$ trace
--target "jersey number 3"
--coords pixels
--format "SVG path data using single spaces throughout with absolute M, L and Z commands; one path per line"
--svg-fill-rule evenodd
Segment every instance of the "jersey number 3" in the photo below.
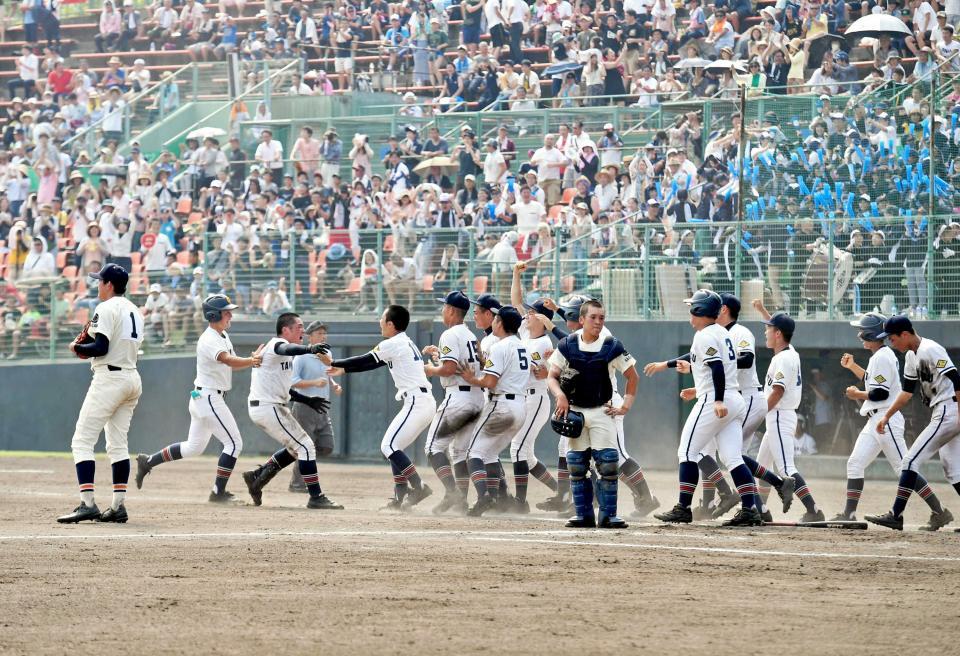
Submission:
M 736 359 L 736 355 L 731 341 L 730 339 L 725 339 L 726 347 L 727 345 L 729 359 L 734 360 Z

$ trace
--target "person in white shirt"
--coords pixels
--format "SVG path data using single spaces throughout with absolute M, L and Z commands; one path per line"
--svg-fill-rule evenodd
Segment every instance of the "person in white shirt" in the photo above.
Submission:
M 272 131 L 264 128 L 261 132 L 261 143 L 257 146 L 254 157 L 256 162 L 272 173 L 274 180 L 280 180 L 282 176 L 282 171 L 284 166 L 283 157 L 283 147 L 281 142 L 273 139 Z
M 866 368 L 860 367 L 850 353 L 843 353 L 840 364 L 854 375 L 858 381 L 863 381 L 865 390 L 853 385 L 846 388 L 845 394 L 848 399 L 862 403 L 859 412 L 867 421 L 857 438 L 847 463 L 846 503 L 843 511 L 830 521 L 855 521 L 857 508 L 864 485 L 865 470 L 882 452 L 898 476 L 907 450 L 905 439 L 905 423 L 901 412 L 893 413 L 887 423 L 887 431 L 877 432 L 876 425 L 902 391 L 898 360 L 892 349 L 885 344 L 881 334 L 887 318 L 882 314 L 870 312 L 851 322 L 851 326 L 858 327 L 858 338 L 871 355 Z M 914 489 L 930 506 L 932 514 L 927 528 L 934 531 L 952 521 L 953 517 L 949 510 L 943 508 L 924 477 L 918 474 Z
M 484 354 L 483 369 L 479 375 L 465 368 L 458 372 L 467 383 L 490 391 L 468 449 L 468 465 L 471 480 L 477 490 L 477 502 L 467 513 L 471 516 L 478 516 L 499 505 L 505 509 L 513 505 L 509 496 L 500 496 L 500 467 L 499 454 L 509 443 L 524 422 L 526 414 L 525 397 L 529 385 L 530 365 L 529 354 L 517 334 L 523 319 L 519 311 L 511 305 L 492 309 L 495 316 L 491 326 L 493 335 L 499 339 Z
M 931 421 L 919 434 L 904 457 L 896 497 L 891 511 L 883 515 L 864 517 L 870 522 L 897 530 L 903 530 L 903 514 L 912 491 L 916 489 L 920 468 L 926 461 L 938 452 L 947 481 L 960 492 L 960 440 L 956 439 L 960 432 L 958 407 L 960 403 L 960 375 L 945 348 L 933 340 L 919 336 L 906 316 L 899 315 L 887 319 L 878 338 L 886 338 L 894 349 L 905 354 L 902 390 L 876 423 L 877 433 L 884 433 L 895 429 L 891 425 L 896 414 L 909 403 L 915 393 L 919 391 L 924 404 L 931 409 Z M 941 522 L 931 523 L 926 530 L 936 530 Z
M 186 441 L 173 443 L 151 455 L 141 454 L 137 455 L 137 470 L 135 481 L 138 489 L 142 488 L 144 479 L 157 465 L 202 454 L 212 435 L 223 445 L 212 490 L 208 500 L 215 503 L 234 501 L 234 495 L 226 491 L 226 486 L 242 449 L 242 439 L 235 420 L 225 400 L 225 394 L 232 389 L 232 372 L 260 366 L 262 359 L 260 348 L 248 357 L 237 356 L 227 331 L 232 323 L 232 312 L 238 307 L 225 295 L 215 293 L 202 301 L 202 310 L 208 326 L 198 340 L 196 348 L 196 375 L 188 404 L 191 421 Z
M 158 336 L 162 331 L 164 316 L 170 306 L 170 298 L 162 290 L 162 286 L 158 283 L 154 283 L 150 285 L 144 307 L 142 309 L 144 319 Z
M 741 423 L 746 412 L 746 405 L 738 392 L 737 357 L 729 332 L 717 322 L 724 305 L 720 295 L 708 290 L 699 290 L 686 302 L 690 307 L 690 323 L 696 331 L 689 355 L 668 361 L 648 364 L 643 370 L 649 376 L 673 367 L 680 373 L 693 373 L 695 387 L 682 390 L 681 398 L 685 400 L 697 399 L 697 403 L 685 422 L 678 451 L 680 488 L 679 502 L 672 510 L 654 516 L 661 521 L 675 523 L 690 523 L 692 519 L 692 501 L 699 477 L 698 462 L 703 452 L 708 452 L 714 443 L 721 460 L 729 470 L 736 486 L 742 508 L 724 526 L 759 526 L 762 522 L 757 505 L 757 491 L 755 481 L 741 453 L 742 441 Z
M 505 160 L 498 148 L 498 144 L 496 139 L 489 139 L 486 144 L 487 150 L 483 165 L 484 178 L 484 182 L 491 187 L 506 184 L 507 176 L 509 170 Z
M 508 18 L 504 16 L 501 10 L 501 0 L 484 0 L 483 13 L 491 40 L 492 52 L 494 59 L 499 59 L 501 49 L 508 44 L 505 24 L 508 23 Z M 506 2 L 510 0 L 502 0 Z
M 437 405 L 431 392 L 420 351 L 405 332 L 410 322 L 410 312 L 403 306 L 391 305 L 382 314 L 379 321 L 381 333 L 384 338 L 372 351 L 360 356 L 334 360 L 329 355 L 321 354 L 319 359 L 332 368 L 330 375 L 368 371 L 387 366 L 397 391 L 396 399 L 402 402 L 402 407 L 386 430 L 381 442 L 381 452 L 391 465 L 394 483 L 394 496 L 385 508 L 399 510 L 404 507 L 412 507 L 430 495 L 432 491 L 421 479 L 410 459 L 403 450 L 414 442 L 431 423 L 436 413 Z
M 554 146 L 555 140 L 554 135 L 549 134 L 544 137 L 544 146 L 535 151 L 530 160 L 531 165 L 537 167 L 537 173 L 539 185 L 544 191 L 547 205 L 552 206 L 560 200 L 561 194 L 561 168 L 573 165 L 570 159 Z
M 541 222 L 546 220 L 546 210 L 542 204 L 533 199 L 530 187 L 524 184 L 520 189 L 520 199 L 509 208 L 511 212 L 517 216 L 516 223 L 517 232 L 521 235 L 528 235 L 537 231 L 538 227 Z
M 86 329 L 87 340 L 74 339 L 69 350 L 82 359 L 89 359 L 93 377 L 79 414 L 71 444 L 81 500 L 73 512 L 57 518 L 58 523 L 90 521 L 125 523 L 128 519 L 124 503 L 130 468 L 128 433 L 133 414 L 143 390 L 137 366 L 144 330 L 143 319 L 137 307 L 124 296 L 129 276 L 127 271 L 115 264 L 108 264 L 90 276 L 98 281 L 98 297 L 100 301 Z M 106 449 L 111 463 L 113 490 L 111 506 L 101 514 L 94 500 L 95 461 L 94 450 L 102 431 L 105 435 Z

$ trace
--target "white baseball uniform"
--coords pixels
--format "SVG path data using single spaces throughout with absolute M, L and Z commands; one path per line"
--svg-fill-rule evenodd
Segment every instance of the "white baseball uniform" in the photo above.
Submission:
M 789 344 L 787 347 L 774 355 L 769 365 L 765 381 L 764 402 L 772 393 L 775 386 L 785 390 L 778 404 L 767 412 L 766 421 L 766 430 L 760 444 L 757 461 L 768 468 L 773 467 L 780 477 L 791 476 L 797 472 L 794 461 L 797 420 L 796 410 L 800 405 L 802 390 L 801 366 L 799 353 Z
M 191 420 L 187 441 L 180 444 L 180 455 L 185 458 L 201 455 L 213 434 L 223 445 L 223 453 L 236 458 L 241 454 L 242 441 L 239 429 L 233 416 L 224 399 L 226 393 L 232 389 L 232 369 L 217 359 L 221 353 L 235 355 L 232 343 L 226 332 L 220 333 L 208 326 L 198 340 L 196 350 L 196 376 L 194 381 L 195 389 L 188 404 Z
M 551 408 L 546 379 L 537 379 L 531 365 L 525 399 L 525 418 L 516 435 L 512 438 L 510 452 L 512 462 L 526 461 L 532 469 L 538 462 L 535 456 L 535 442 L 543 427 L 549 419 Z M 525 337 L 521 341 L 529 357 L 531 364 L 545 367 L 553 349 L 552 340 L 545 334 L 537 338 Z
M 960 432 L 957 407 L 953 385 L 946 374 L 956 369 L 945 348 L 933 340 L 921 338 L 917 352 L 906 351 L 903 379 L 917 382 L 924 403 L 932 409 L 931 421 L 917 437 L 904 459 L 903 468 L 918 472 L 921 464 L 939 451 L 941 461 L 947 480 L 952 484 L 960 483 L 960 440 L 955 439 Z
M 694 379 L 697 402 L 685 421 L 678 450 L 679 462 L 696 462 L 701 452 L 715 440 L 721 462 L 731 470 L 743 463 L 741 450 L 742 446 L 741 425 L 745 408 L 743 398 L 738 394 L 737 367 L 737 357 L 729 332 L 718 324 L 714 323 L 696 332 L 691 349 L 691 369 Z M 715 395 L 711 365 L 714 361 L 722 363 L 725 381 L 723 401 L 728 411 L 725 417 L 719 418 L 714 411 Z
M 94 449 L 101 432 L 105 433 L 106 450 L 112 464 L 129 458 L 128 433 L 134 410 L 142 392 L 141 380 L 137 368 L 138 353 L 144 337 L 144 321 L 139 309 L 124 296 L 117 296 L 98 304 L 87 333 L 92 337 L 102 334 L 110 341 L 108 351 L 104 356 L 89 358 L 93 376 L 78 417 L 71 445 L 75 463 L 94 459 Z
M 422 358 L 417 347 L 404 331 L 382 341 L 370 352 L 378 362 L 386 363 L 397 390 L 396 400 L 402 400 L 402 407 L 388 427 L 381 442 L 381 453 L 387 458 L 396 451 L 401 451 L 414 442 L 421 433 L 430 425 L 437 409 L 437 404 L 431 392 L 430 385 L 424 372 Z
M 484 396 L 482 388 L 471 385 L 458 375 L 440 378 L 441 384 L 445 389 L 445 395 L 429 428 L 425 450 L 427 454 L 442 453 L 449 448 L 452 462 L 461 462 L 466 459 L 467 451 L 475 423 L 484 405 Z M 478 357 L 476 337 L 468 327 L 461 323 L 447 329 L 441 334 L 438 345 L 440 362 L 455 362 L 468 369 L 475 375 L 479 373 L 481 364 Z
M 904 437 L 904 418 L 900 412 L 895 413 L 888 422 L 887 429 L 882 433 L 877 431 L 876 424 L 901 391 L 898 360 L 892 349 L 887 346 L 883 346 L 871 355 L 863 377 L 867 393 L 875 389 L 882 389 L 888 391 L 888 397 L 881 401 L 865 400 L 860 409 L 860 415 L 869 418 L 858 436 L 847 463 L 847 478 L 852 479 L 864 478 L 866 468 L 882 451 L 895 472 L 899 472 L 907 450 Z
M 276 336 L 266 343 L 261 353 L 262 359 L 260 367 L 252 369 L 250 390 L 248 396 L 248 414 L 253 422 L 300 460 L 312 461 L 316 459 L 316 449 L 313 441 L 295 418 L 287 405 L 290 397 L 289 391 L 292 384 L 294 356 L 283 356 L 276 353 L 276 345 L 289 343 L 286 339 Z
M 516 335 L 510 335 L 495 342 L 487 352 L 482 375 L 493 374 L 499 381 L 490 394 L 482 412 L 469 447 L 468 458 L 481 458 L 485 464 L 496 463 L 500 454 L 523 423 L 526 415 L 525 398 L 529 383 L 530 359 L 524 345 Z

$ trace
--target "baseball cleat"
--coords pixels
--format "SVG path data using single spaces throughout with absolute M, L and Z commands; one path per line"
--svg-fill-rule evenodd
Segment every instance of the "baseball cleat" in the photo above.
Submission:
M 692 517 L 693 521 L 707 520 L 712 519 L 714 508 L 702 504 L 692 508 Z
M 456 505 L 464 499 L 459 492 L 447 491 L 440 503 L 435 506 L 432 510 L 433 514 L 438 515 L 442 514 L 453 508 Z
M 57 523 L 77 523 L 83 521 L 90 521 L 99 519 L 101 514 L 96 504 L 89 506 L 82 503 L 71 513 L 57 518 Z
M 796 482 L 794 478 L 790 476 L 784 476 L 782 487 L 775 489 L 783 502 L 783 513 L 787 513 L 791 507 L 793 496 L 796 486 Z M 821 520 L 811 520 L 814 521 L 822 521 L 823 519 L 821 516 Z
M 761 526 L 763 522 L 761 515 L 754 507 L 749 508 L 742 508 L 729 520 L 723 522 L 723 526 L 736 527 L 742 527 Z
M 931 513 L 930 519 L 926 525 L 920 527 L 919 530 L 932 532 L 936 531 L 940 528 L 945 526 L 951 522 L 954 518 L 951 512 L 944 507 L 940 513 Z
M 584 518 L 580 516 L 576 516 L 566 521 L 568 522 L 564 525 L 569 528 L 596 528 L 596 521 L 593 516 Z
M 558 494 L 548 498 L 541 502 L 536 504 L 536 507 L 541 510 L 547 511 L 562 512 L 570 505 L 565 499 L 565 495 Z
M 497 501 L 488 496 L 482 496 L 476 503 L 476 504 L 467 511 L 467 515 L 473 517 L 478 517 L 482 516 L 484 512 L 493 508 Z
M 288 486 L 288 492 L 295 493 L 306 493 L 308 490 L 307 486 L 301 482 L 291 482 Z
M 817 509 L 816 511 L 810 512 L 805 512 L 801 518 L 800 522 L 820 522 L 825 521 L 825 516 L 822 510 Z
M 717 519 L 724 515 L 739 504 L 742 502 L 738 494 L 731 492 L 726 494 L 721 494 L 717 507 L 714 510 L 712 514 L 712 518 Z
M 207 500 L 212 503 L 232 503 L 238 501 L 235 496 L 235 495 L 227 491 L 220 493 L 214 492 L 212 490 Z
M 326 495 L 322 494 L 317 497 L 311 497 L 305 506 L 309 509 L 332 510 L 340 510 L 344 509 L 344 506 L 334 503 Z
M 418 504 L 418 503 L 432 494 L 432 490 L 427 484 L 422 484 L 422 487 L 418 489 L 412 489 L 409 491 L 405 500 L 405 507 L 409 509 Z
M 503 514 L 513 512 L 516 506 L 516 498 L 508 494 L 501 493 L 495 501 L 495 503 L 491 509 L 493 512 Z
M 257 480 L 260 467 L 256 470 L 250 471 L 242 473 L 242 477 L 247 487 L 250 495 L 255 506 L 260 506 L 262 502 L 262 490 L 257 485 Z
M 135 477 L 135 481 L 137 489 L 141 489 L 144 478 L 149 474 L 153 467 L 149 463 L 149 456 L 145 454 L 138 454 L 136 459 L 137 465 L 137 471 Z
M 856 517 L 855 514 L 847 514 L 841 512 L 834 516 L 829 521 L 833 522 L 848 521 L 856 521 Z
M 639 497 L 634 495 L 635 510 L 631 513 L 631 517 L 640 518 L 644 517 L 660 506 L 660 503 L 656 497 L 651 496 L 643 497 Z
M 381 511 L 402 511 L 402 501 L 394 497 L 389 500 L 388 503 L 380 508 Z
M 768 523 L 773 522 L 773 517 L 771 511 L 766 510 L 761 513 L 761 518 L 763 522 Z
M 128 515 L 123 504 L 120 504 L 118 508 L 115 510 L 111 507 L 102 513 L 96 521 L 100 522 L 126 523 L 128 520 Z
M 673 523 L 690 523 L 693 521 L 691 508 L 685 507 L 678 503 L 669 511 L 654 515 L 656 519 L 664 522 Z
M 515 498 L 514 501 L 512 511 L 519 514 L 530 514 L 530 508 L 529 503 L 525 500 L 521 501 Z
M 604 517 L 599 524 L 599 528 L 606 529 L 624 529 L 628 528 L 628 524 L 622 519 L 616 516 L 611 517 Z
M 865 518 L 869 522 L 890 528 L 896 530 L 903 530 L 903 520 L 902 516 L 895 516 L 891 510 L 883 515 L 875 516 L 866 515 Z

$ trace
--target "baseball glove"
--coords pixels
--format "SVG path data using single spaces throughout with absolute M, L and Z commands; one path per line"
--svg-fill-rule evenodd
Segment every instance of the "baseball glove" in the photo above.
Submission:
M 88 332 L 91 322 L 87 321 L 80 332 L 73 341 L 73 344 L 88 344 L 95 341 L 93 337 Z M 88 359 L 88 356 L 77 353 L 76 356 L 81 359 Z

